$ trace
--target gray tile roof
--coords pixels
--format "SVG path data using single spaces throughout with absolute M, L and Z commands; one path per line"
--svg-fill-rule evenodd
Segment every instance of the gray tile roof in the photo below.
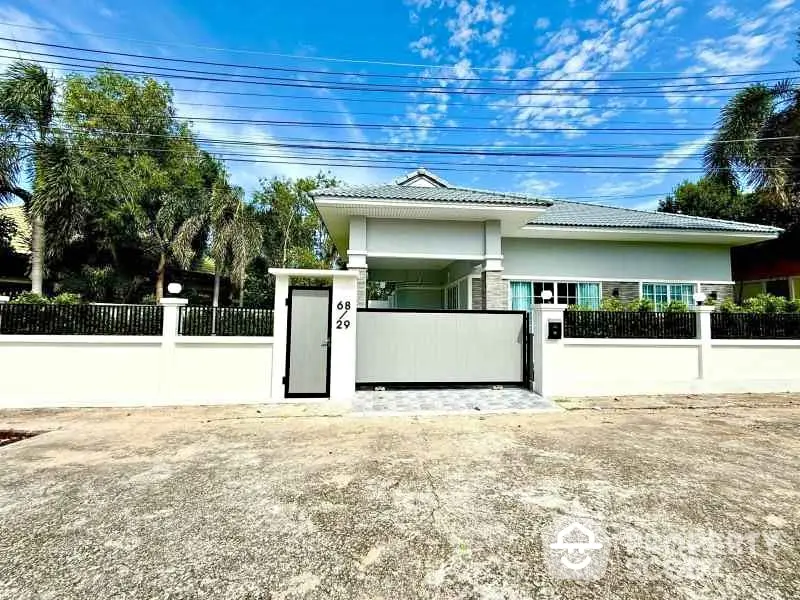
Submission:
M 362 199 L 391 200 L 430 202 L 446 202 L 496 204 L 531 206 L 549 206 L 551 202 L 524 195 L 453 187 L 432 187 L 389 185 L 367 185 L 320 189 L 310 193 L 315 198 L 327 197 Z
M 506 193 L 455 187 L 431 187 L 392 185 L 366 185 L 320 189 L 310 193 L 315 198 L 340 198 L 434 202 L 471 203 L 547 207 L 545 211 L 529 223 L 533 225 L 592 227 L 640 228 L 778 234 L 782 229 L 767 226 L 683 215 L 648 211 L 562 200 L 544 200 L 521 194 Z
M 760 233 L 779 233 L 782 229 L 762 225 L 651 211 L 647 211 L 570 201 L 555 200 L 551 207 L 529 223 L 533 225 L 634 228 L 673 229 L 708 231 Z

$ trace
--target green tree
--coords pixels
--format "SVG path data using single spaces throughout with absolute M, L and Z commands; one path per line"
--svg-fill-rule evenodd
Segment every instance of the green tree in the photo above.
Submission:
M 664 199 L 660 201 L 658 210 L 664 212 L 737 221 L 747 221 L 751 218 L 753 211 L 752 205 L 753 201 L 752 195 L 746 195 L 724 183 L 711 178 L 705 177 L 696 182 L 685 181 L 680 184 Z
M 33 293 L 42 294 L 45 258 L 45 237 L 48 229 L 55 244 L 63 244 L 75 228 L 83 199 L 82 182 L 96 176 L 98 171 L 74 153 L 68 142 L 61 133 L 57 115 L 57 86 L 55 81 L 40 65 L 21 61 L 10 65 L 0 79 L 0 200 L 15 196 L 23 201 L 31 226 L 31 254 L 30 275 Z M 27 186 L 18 181 L 23 173 L 28 176 Z
M 708 174 L 734 188 L 747 187 L 763 193 L 772 201 L 784 206 L 797 204 L 800 191 L 800 88 L 794 80 L 787 80 L 774 85 L 755 84 L 747 87 L 735 95 L 723 108 L 717 126 L 717 133 L 705 151 L 705 166 Z M 796 61 L 800 66 L 800 57 Z
M 247 269 L 252 261 L 262 250 L 262 235 L 261 226 L 255 208 L 244 201 L 244 191 L 241 187 L 229 185 L 224 169 L 220 167 L 218 179 L 214 183 L 208 198 L 207 209 L 185 221 L 180 234 L 189 240 L 193 239 L 206 228 L 210 228 L 208 253 L 214 262 L 214 275 L 213 307 L 219 305 L 220 280 L 223 274 L 228 275 L 233 283 L 240 291 L 240 306 L 243 302 L 243 290 Z M 189 243 L 182 243 L 181 246 L 187 247 Z
M 117 256 L 120 246 L 135 244 L 153 267 L 156 301 L 162 297 L 169 264 L 187 267 L 202 248 L 206 231 L 189 238 L 182 230 L 185 222 L 202 213 L 207 208 L 207 197 L 217 176 L 217 163 L 198 148 L 188 125 L 176 120 L 169 86 L 148 78 L 131 78 L 109 70 L 102 70 L 90 77 L 74 75 L 68 78 L 64 104 L 64 118 L 83 154 L 94 157 L 108 166 L 109 175 L 92 187 L 92 196 L 98 200 L 94 215 L 94 226 L 112 256 Z

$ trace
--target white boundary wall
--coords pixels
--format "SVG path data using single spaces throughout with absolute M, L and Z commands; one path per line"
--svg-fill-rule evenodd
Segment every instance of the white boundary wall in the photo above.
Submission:
M 0 408 L 13 408 L 188 405 L 265 402 L 270 398 L 274 337 L 177 337 L 178 308 L 187 302 L 179 299 L 164 299 L 164 327 L 162 336 L 0 335 Z
M 540 394 L 552 397 L 701 393 L 745 393 L 800 392 L 800 340 L 711 340 L 711 309 L 700 306 L 697 311 L 699 339 L 681 340 L 634 339 L 592 339 L 570 338 L 555 340 L 546 339 L 548 321 L 562 321 L 565 307 L 556 305 L 537 305 L 534 311 L 534 389 Z

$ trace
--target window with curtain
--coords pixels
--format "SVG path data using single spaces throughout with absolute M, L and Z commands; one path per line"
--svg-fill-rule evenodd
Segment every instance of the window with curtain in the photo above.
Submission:
M 545 290 L 553 293 L 553 303 L 572 305 L 577 304 L 592 308 L 599 308 L 601 299 L 601 288 L 600 283 L 588 282 L 583 283 L 575 282 L 529 282 L 511 281 L 511 304 L 512 310 L 530 310 L 532 305 L 543 303 L 541 295 Z
M 653 302 L 657 310 L 663 309 L 670 301 L 682 301 L 691 307 L 694 302 L 693 297 L 695 290 L 695 285 L 686 283 L 673 284 L 651 283 L 642 283 L 642 297 Z

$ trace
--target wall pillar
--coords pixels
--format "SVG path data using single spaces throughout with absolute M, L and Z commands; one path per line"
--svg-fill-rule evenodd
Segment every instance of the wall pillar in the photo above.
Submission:
M 712 350 L 711 344 L 712 340 L 712 334 L 711 315 L 714 311 L 716 307 L 701 305 L 695 307 L 697 322 L 697 337 L 701 342 L 698 348 L 698 379 L 704 379 L 709 367 L 709 362 Z
M 276 278 L 274 296 L 273 319 L 273 347 L 271 392 L 270 396 L 272 400 L 282 400 L 285 396 L 283 378 L 286 371 L 286 351 L 288 324 L 288 313 L 289 275 L 280 273 L 273 273 Z
M 347 400 L 352 398 L 356 389 L 356 346 L 357 304 L 361 287 L 361 276 L 357 278 L 351 277 L 333 277 L 333 307 L 331 339 L 330 386 L 330 397 L 334 400 Z
M 559 354 L 563 341 L 563 329 L 565 305 L 551 304 L 537 304 L 533 306 L 532 317 L 533 341 L 534 391 L 545 398 L 557 391 L 559 373 L 564 373 L 559 367 Z M 548 324 L 552 321 L 562 322 L 562 339 L 548 340 Z
M 368 306 L 367 284 L 368 278 L 368 268 L 360 268 L 354 269 L 348 268 L 349 271 L 354 271 L 357 273 L 356 288 L 356 293 L 357 297 L 356 300 L 358 308 L 367 308 Z
M 160 300 L 163 311 L 161 346 L 161 359 L 159 363 L 160 376 L 159 381 L 159 396 L 164 403 L 170 404 L 176 401 L 178 392 L 169 384 L 175 379 L 169 375 L 174 371 L 175 351 L 175 345 L 178 337 L 179 317 L 180 308 L 189 304 L 188 299 L 182 298 L 167 297 Z

